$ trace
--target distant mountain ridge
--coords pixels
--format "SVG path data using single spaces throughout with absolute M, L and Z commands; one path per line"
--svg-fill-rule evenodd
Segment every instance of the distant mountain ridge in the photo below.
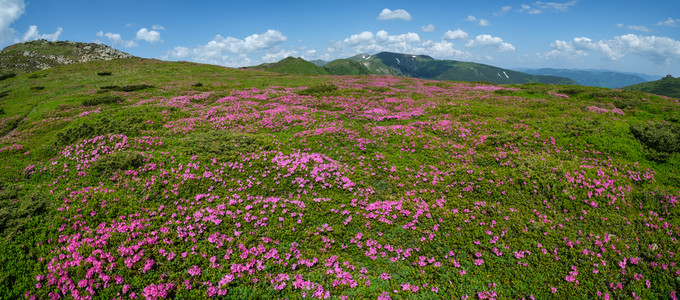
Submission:
M 107 60 L 125 58 L 132 58 L 132 55 L 103 44 L 87 43 L 64 41 L 51 42 L 46 40 L 37 40 L 28 42 L 15 44 L 7 47 L 0 51 L 0 68 L 5 72 L 25 73 L 50 68 L 57 65 L 61 65 L 98 60 Z
M 680 98 L 680 78 L 674 78 L 670 75 L 669 75 L 659 80 L 646 82 L 628 86 L 622 88 L 628 90 L 635 90 L 664 96 L 676 98 Z
M 438 60 L 426 55 L 416 55 L 386 52 L 382 52 L 374 55 L 361 54 L 345 59 L 340 59 L 325 63 L 324 61 L 307 62 L 300 58 L 294 58 L 290 57 L 276 63 L 258 65 L 251 68 L 276 72 L 306 74 L 361 75 L 390 75 L 440 80 L 465 81 L 483 81 L 498 84 L 513 84 L 534 83 L 557 84 L 578 84 L 573 80 L 558 76 L 534 75 L 483 64 L 450 60 Z
M 546 75 L 559 76 L 569 78 L 576 81 L 579 85 L 612 88 L 618 88 L 648 81 L 652 78 L 656 79 L 661 78 L 650 75 L 631 73 L 627 73 L 604 70 L 590 70 L 568 69 L 543 68 L 537 69 L 526 69 L 522 68 L 516 70 L 523 72 L 536 75 Z

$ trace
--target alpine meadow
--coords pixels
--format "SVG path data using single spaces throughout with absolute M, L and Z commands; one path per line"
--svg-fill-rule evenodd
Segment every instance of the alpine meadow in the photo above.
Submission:
M 461 299 L 568 299 L 680 299 L 680 72 L 680 1 L 662 0 L 651 4 L 622 0 L 615 9 L 597 1 L 561 0 L 553 2 L 511 0 L 390 2 L 260 1 L 138 1 L 123 4 L 97 1 L 0 0 L 0 300 L 249 299 Z
M 138 58 L 125 58 L 55 66 L 49 69 L 6 76 L 2 81 L 0 228 L 2 236 L 0 268 L 2 298 L 75 299 L 145 298 L 150 299 L 337 298 L 420 299 L 443 298 L 515 299 L 528 298 L 677 298 L 680 272 L 678 257 L 680 181 L 679 100 L 640 92 L 568 85 L 497 85 L 481 82 L 454 82 L 390 76 L 338 76 L 286 74 Z

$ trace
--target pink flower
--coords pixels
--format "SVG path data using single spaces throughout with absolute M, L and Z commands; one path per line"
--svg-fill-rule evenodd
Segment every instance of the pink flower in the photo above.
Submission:
M 380 275 L 381 279 L 386 280 L 387 280 L 391 279 L 391 275 L 387 273 L 383 273 Z
M 186 271 L 192 276 L 200 276 L 201 274 L 201 268 L 200 268 L 195 265 L 194 265 Z

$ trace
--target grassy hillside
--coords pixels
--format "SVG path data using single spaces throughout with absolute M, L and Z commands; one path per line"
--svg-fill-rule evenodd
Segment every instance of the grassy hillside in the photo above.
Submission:
M 680 78 L 674 78 L 669 75 L 660 80 L 641 83 L 629 86 L 624 87 L 623 89 L 641 91 L 649 93 L 671 97 L 676 98 L 680 98 Z
M 339 59 L 329 62 L 322 67 L 330 74 L 335 75 L 369 75 L 373 73 L 365 66 L 359 62 L 347 59 Z
M 544 75 L 565 77 L 576 81 L 579 85 L 600 87 L 613 88 L 619 88 L 639 83 L 646 82 L 647 80 L 637 75 L 617 72 L 607 71 L 578 70 L 566 69 L 561 69 L 544 68 L 540 69 L 521 69 L 518 71 L 536 75 Z
M 680 153 L 680 101 L 638 92 L 562 85 L 502 85 L 444 82 L 392 76 L 311 76 L 142 59 L 128 59 L 65 65 L 0 80 L 0 182 L 0 298 L 73 298 L 274 299 L 325 298 L 436 299 L 499 298 L 575 299 L 614 298 L 670 299 L 678 293 L 680 270 L 679 248 Z
M 45 40 L 36 40 L 23 43 L 15 44 L 7 47 L 0 52 L 0 67 L 1 73 L 25 73 L 49 68 L 58 65 L 68 64 L 98 60 L 105 60 L 134 57 L 129 54 L 102 44 L 72 42 L 68 41 L 49 42 Z
M 250 69 L 270 71 L 271 72 L 294 74 L 321 75 L 328 74 L 328 73 L 325 69 L 305 60 L 301 58 L 288 57 L 276 63 L 268 63 L 262 64 L 257 66 L 249 67 Z

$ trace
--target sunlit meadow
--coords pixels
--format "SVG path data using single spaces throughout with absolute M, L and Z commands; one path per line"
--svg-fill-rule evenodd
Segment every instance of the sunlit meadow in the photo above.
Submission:
M 680 297 L 680 182 L 677 140 L 680 103 L 675 99 L 640 93 L 573 86 L 526 85 L 498 86 L 485 83 L 442 82 L 386 76 L 318 76 L 283 75 L 192 64 L 132 59 L 57 67 L 0 81 L 4 114 L 0 115 L 1 211 L 0 298 L 57 299 L 195 299 L 199 298 L 342 299 L 647 299 Z

